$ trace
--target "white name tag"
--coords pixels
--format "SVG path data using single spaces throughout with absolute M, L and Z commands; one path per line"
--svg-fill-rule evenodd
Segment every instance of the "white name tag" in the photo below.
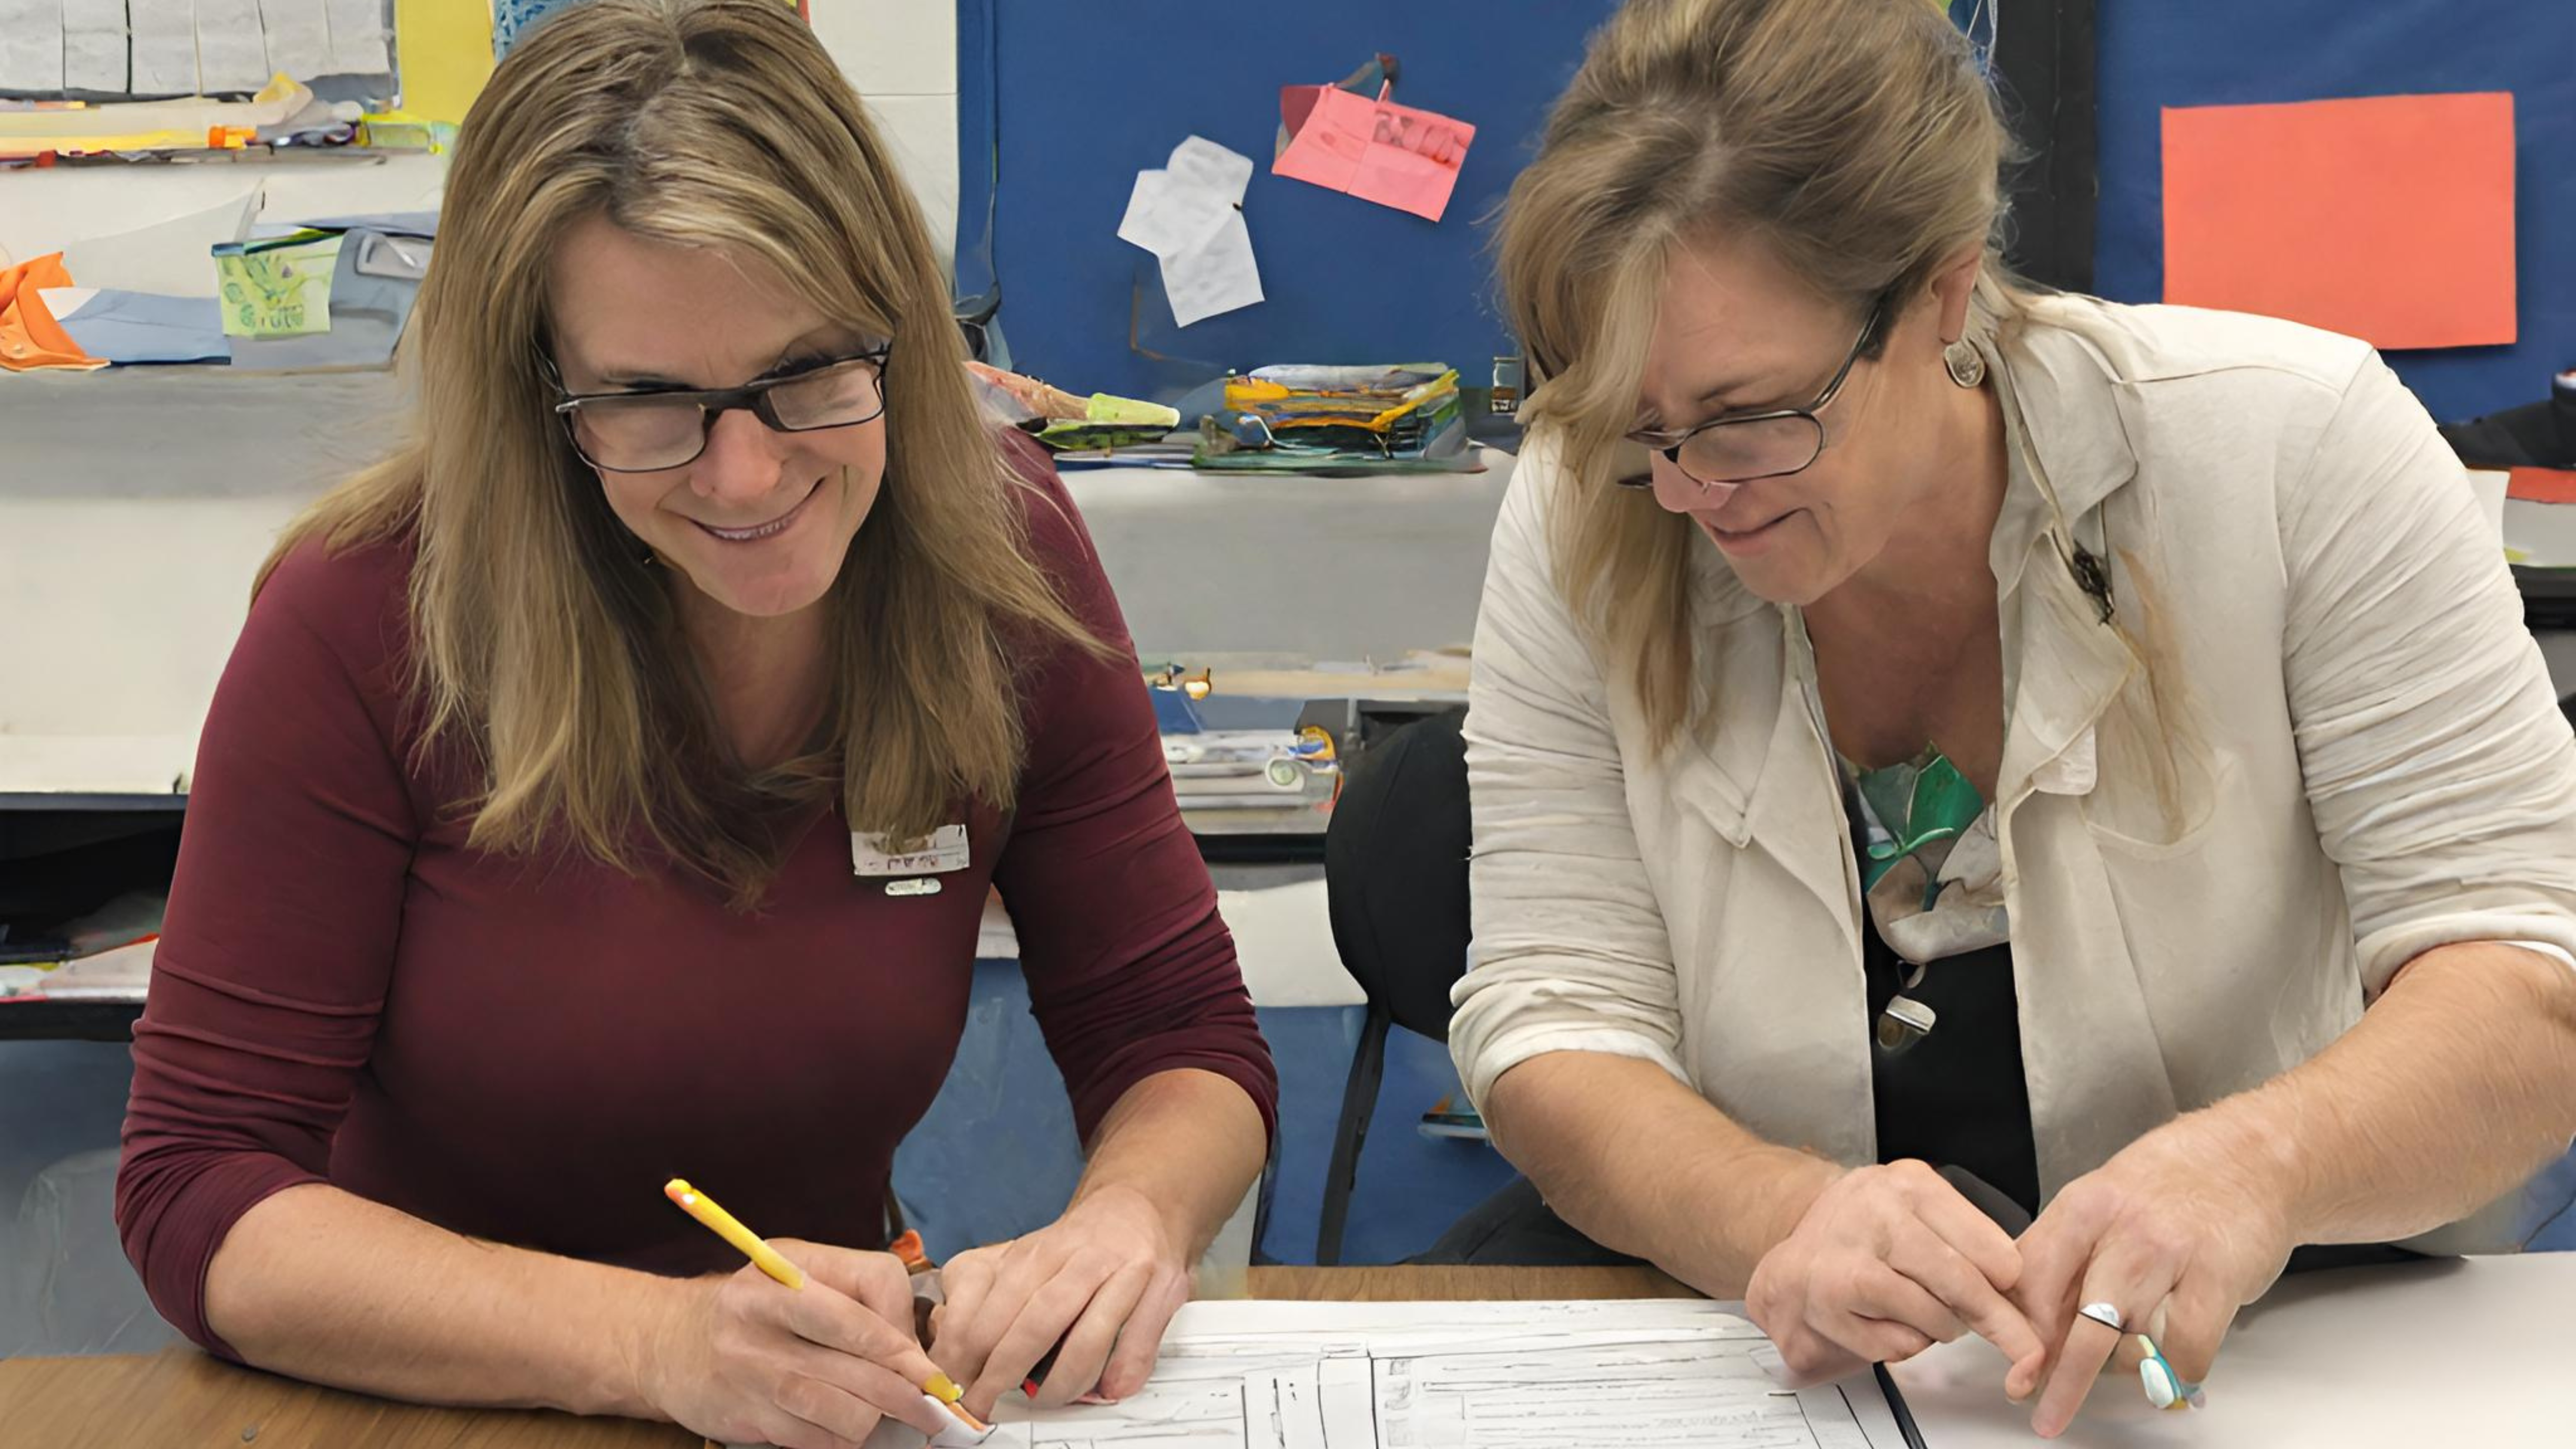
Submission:
M 970 863 L 970 848 L 967 828 L 960 823 L 937 828 L 917 850 L 900 853 L 889 852 L 889 841 L 884 835 L 852 833 L 852 856 L 854 873 L 862 877 L 908 877 L 945 873 L 966 869 Z

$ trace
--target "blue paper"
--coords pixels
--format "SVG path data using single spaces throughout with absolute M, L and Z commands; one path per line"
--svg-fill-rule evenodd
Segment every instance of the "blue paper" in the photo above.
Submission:
M 220 303 L 214 298 L 197 298 L 103 289 L 61 324 L 74 343 L 89 355 L 115 364 L 220 362 L 229 360 L 230 351 L 222 331 Z

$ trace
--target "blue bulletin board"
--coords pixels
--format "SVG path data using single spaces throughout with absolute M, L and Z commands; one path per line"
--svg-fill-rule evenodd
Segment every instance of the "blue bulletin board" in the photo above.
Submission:
M 2513 346 L 2393 352 L 2388 360 L 2439 420 L 2454 420 L 2546 398 L 2550 372 L 2576 365 L 2576 4 L 2568 0 L 2396 0 L 2356 5 L 2347 0 L 2103 0 L 2099 7 L 2099 211 L 2095 281 L 2103 295 L 2126 301 L 2160 301 L 2163 292 L 2161 106 L 2270 103 L 2417 93 L 2511 91 L 2515 102 L 2519 341 Z M 2003 0 L 2003 24 L 2011 25 L 2014 0 Z
M 961 292 L 985 287 L 984 165 L 997 165 L 988 262 L 1003 288 L 1000 321 L 1015 365 L 1072 390 L 1167 396 L 1224 370 L 1281 362 L 1446 360 L 1473 386 L 1486 380 L 1494 354 L 1514 352 L 1492 283 L 1488 217 L 1533 149 L 1546 109 L 1577 68 L 1586 36 L 1614 7 L 1612 0 L 1414 0 L 1315 0 L 1263 10 L 1212 8 L 1196 0 L 967 0 L 960 13 Z M 1397 55 L 1402 73 L 1392 99 L 1471 122 L 1478 130 L 1445 216 L 1438 224 L 1268 172 L 1283 85 L 1338 82 L 1378 51 Z M 1252 158 L 1258 166 L 1243 205 L 1267 300 L 1247 309 L 1176 329 L 1151 255 L 1116 238 L 1137 170 L 1162 166 L 1173 146 L 1194 133 Z M 1180 361 L 1161 364 L 1129 347 L 1132 310 L 1142 346 Z
M 1246 13 L 1175 0 L 963 0 L 960 9 L 960 291 L 974 294 L 1000 275 L 1002 325 L 1016 365 L 1074 390 L 1168 396 L 1221 370 L 1285 361 L 1447 360 L 1477 384 L 1493 354 L 1514 351 L 1492 282 L 1489 217 L 1532 150 L 1546 111 L 1615 0 L 1322 0 Z M 2439 419 L 2461 418 L 2545 397 L 2550 372 L 2576 364 L 2576 0 L 2260 0 L 2106 0 L 2098 6 L 2099 207 L 2093 288 L 2118 301 L 2160 301 L 2163 289 L 2160 107 L 2292 101 L 2422 92 L 2510 90 L 2516 98 L 2519 336 L 2516 346 L 2392 353 L 2389 359 Z M 1445 219 L 1436 224 L 1269 173 L 1281 85 L 1337 82 L 1378 50 L 1397 54 L 1404 69 L 1395 99 L 1472 122 L 1479 129 Z M 1243 205 L 1268 300 L 1181 330 L 1173 325 L 1153 257 L 1115 237 L 1135 175 L 1193 132 L 1253 158 L 1258 168 Z M 1991 0 L 2003 26 L 2051 0 Z

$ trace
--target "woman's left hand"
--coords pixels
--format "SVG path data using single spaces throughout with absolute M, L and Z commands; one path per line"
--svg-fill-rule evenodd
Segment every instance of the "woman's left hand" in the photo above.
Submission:
M 1056 1223 L 1025 1237 L 959 1254 L 941 1270 L 945 1304 L 935 1313 L 931 1358 L 966 1388 L 966 1407 L 986 1419 L 1000 1395 L 1020 1385 L 1050 1348 L 1063 1344 L 1034 1402 L 1057 1407 L 1091 1391 L 1112 1401 L 1137 1392 L 1150 1374 L 1166 1325 L 1189 1294 L 1189 1268 L 1179 1236 L 1152 1202 L 1136 1190 L 1111 1185 L 1078 1199 Z
M 2279 1274 L 2294 1243 L 2284 1171 L 2256 1137 L 2211 1111 L 2177 1120 L 2138 1140 L 2095 1171 L 2066 1186 L 2019 1241 L 2024 1270 L 2012 1296 L 2048 1344 L 2050 1370 L 2032 1421 L 2036 1433 L 2052 1438 L 2064 1431 L 2114 1354 L 2145 1332 L 2187 1384 L 2204 1380 L 2239 1309 L 2264 1293 Z M 2127 1325 L 2119 1333 L 2077 1311 L 2095 1302 L 2112 1304 Z M 2133 1349 L 2119 1356 L 2123 1370 L 2133 1370 L 2141 1355 Z

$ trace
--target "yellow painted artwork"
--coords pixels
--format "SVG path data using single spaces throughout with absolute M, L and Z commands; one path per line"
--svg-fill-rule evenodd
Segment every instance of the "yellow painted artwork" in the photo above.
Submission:
M 240 337 L 282 337 L 314 334 L 330 331 L 329 303 L 343 237 L 335 233 L 311 233 L 236 251 L 228 249 L 217 254 L 223 332 Z

